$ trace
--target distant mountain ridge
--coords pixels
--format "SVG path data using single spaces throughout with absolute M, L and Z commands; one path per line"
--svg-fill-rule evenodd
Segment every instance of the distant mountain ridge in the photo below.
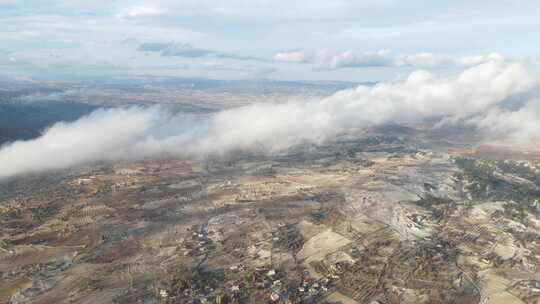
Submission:
M 91 105 L 75 103 L 59 103 L 44 103 L 28 105 L 26 104 L 0 104 L 0 145 L 9 142 L 17 140 L 26 140 L 39 136 L 44 129 L 53 124 L 59 121 L 73 121 L 95 110 L 97 107 Z

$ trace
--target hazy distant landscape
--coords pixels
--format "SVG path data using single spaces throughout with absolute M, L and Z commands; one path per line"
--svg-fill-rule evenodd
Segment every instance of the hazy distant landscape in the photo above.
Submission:
M 353 87 L 355 83 L 339 82 L 318 83 L 273 81 L 264 80 L 252 81 L 223 81 L 207 79 L 157 78 L 148 77 L 139 79 L 124 79 L 88 82 L 58 83 L 4 82 L 0 91 L 0 143 L 35 138 L 48 127 L 59 121 L 70 122 L 90 113 L 94 110 L 105 107 L 167 105 L 171 110 L 189 113 L 208 113 L 258 102 L 273 102 L 297 98 L 311 98 L 329 95 L 341 89 Z

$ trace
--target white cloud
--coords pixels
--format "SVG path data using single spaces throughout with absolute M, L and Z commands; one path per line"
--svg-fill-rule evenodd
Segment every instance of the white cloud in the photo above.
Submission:
M 498 53 L 488 53 L 490 54 L 486 54 L 474 56 L 468 56 L 462 57 L 457 59 L 456 62 L 458 65 L 467 66 L 472 66 L 484 63 L 490 61 L 499 61 L 501 62 L 505 60 L 504 56 Z
M 374 52 L 366 52 L 361 54 L 357 54 L 351 50 L 349 50 L 342 52 L 337 52 L 326 49 L 324 49 L 317 52 L 314 57 L 313 62 L 314 66 L 319 69 L 334 69 L 352 67 L 361 67 L 384 66 L 391 66 L 396 65 L 395 58 L 390 50 L 385 49 Z
M 59 123 L 50 128 L 39 139 L 23 142 L 16 142 L 2 148 L 0 155 L 0 161 L 2 168 L 0 175 L 7 176 L 18 173 L 32 171 L 41 171 L 51 169 L 63 168 L 82 163 L 98 160 L 114 159 L 128 153 L 127 149 L 141 137 L 146 129 L 150 127 L 153 113 L 144 111 L 124 110 L 109 110 L 96 112 L 73 123 Z
M 303 140 L 316 141 L 327 139 L 338 132 L 388 123 L 413 123 L 428 119 L 451 120 L 475 125 L 499 137 L 505 137 L 519 135 L 521 140 L 540 140 L 539 124 L 540 118 L 539 103 L 533 99 L 514 109 L 504 108 L 504 101 L 524 93 L 533 94 L 539 83 L 538 77 L 530 72 L 524 64 L 490 61 L 466 70 L 452 77 L 441 77 L 425 71 L 414 71 L 406 80 L 396 83 L 380 83 L 372 87 L 362 85 L 354 89 L 341 91 L 327 98 L 309 101 L 292 101 L 280 104 L 258 104 L 224 111 L 205 118 L 171 115 L 157 108 L 144 109 L 140 108 L 101 110 L 72 123 L 59 123 L 47 130 L 39 139 L 8 144 L 0 149 L 0 176 L 6 177 L 31 172 L 65 168 L 76 165 L 95 161 L 155 157 L 165 154 L 187 155 L 192 156 L 236 149 L 265 148 L 269 150 L 286 148 Z
M 305 55 L 303 51 L 296 50 L 294 51 L 285 51 L 276 53 L 273 57 L 274 61 L 281 62 L 285 62 L 302 63 L 307 61 L 306 55 Z
M 126 8 L 119 13 L 117 15 L 118 18 L 124 18 L 128 19 L 133 18 L 137 18 L 150 17 L 157 16 L 165 14 L 165 11 L 159 8 L 150 6 L 132 6 L 134 7 L 130 7 Z
M 505 61 L 505 57 L 498 53 L 483 54 L 474 56 L 452 57 L 442 55 L 438 55 L 428 52 L 423 52 L 407 55 L 393 53 L 391 50 L 387 49 L 371 52 L 357 53 L 351 50 L 340 52 L 324 49 L 316 52 L 312 62 L 315 68 L 320 69 L 332 70 L 343 68 L 383 67 L 402 67 L 425 68 L 450 67 L 470 67 L 492 61 L 500 62 Z
M 1 56 L 0 54 L 0 66 L 16 68 L 21 67 L 25 65 L 25 61 L 21 58 L 20 60 L 18 55 L 17 57 L 14 56 Z
M 514 111 L 498 108 L 494 108 L 484 115 L 479 115 L 468 120 L 467 123 L 477 126 L 490 132 L 490 136 L 495 139 L 501 141 L 516 144 L 526 144 L 537 143 L 540 139 L 540 99 L 534 99 L 529 101 L 522 107 Z
M 443 58 L 439 58 L 433 54 L 428 52 L 423 52 L 411 55 L 403 56 L 397 59 L 398 65 L 410 66 L 415 67 L 434 67 L 450 63 Z

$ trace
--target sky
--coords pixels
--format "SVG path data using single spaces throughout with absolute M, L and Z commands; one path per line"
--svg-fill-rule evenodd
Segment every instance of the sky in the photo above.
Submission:
M 539 62 L 540 40 L 535 38 L 540 29 L 540 1 L 474 0 L 409 0 L 405 1 L 391 0 L 287 0 L 232 0 L 222 1 L 200 0 L 156 0 L 150 1 L 82 0 L 47 1 L 39 0 L 0 0 L 0 76 L 57 79 L 73 77 L 124 75 L 165 75 L 185 77 L 204 77 L 222 79 L 259 79 L 375 81 L 390 81 L 406 77 L 411 71 L 422 69 L 453 72 L 490 60 L 507 58 Z

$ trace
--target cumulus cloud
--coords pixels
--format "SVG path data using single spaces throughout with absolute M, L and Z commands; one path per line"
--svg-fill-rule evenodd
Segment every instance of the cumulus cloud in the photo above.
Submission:
M 11 143 L 0 149 L 0 176 L 7 177 L 28 172 L 58 169 L 91 162 L 161 156 L 165 154 L 191 156 L 239 149 L 264 148 L 268 150 L 284 149 L 303 141 L 320 141 L 330 138 L 339 132 L 389 123 L 413 123 L 428 119 L 449 120 L 473 125 L 499 137 L 512 137 L 527 141 L 540 139 L 540 105 L 533 97 L 513 108 L 505 107 L 505 101 L 535 91 L 538 86 L 538 79 L 524 64 L 499 61 L 490 61 L 466 70 L 452 77 L 442 77 L 422 70 L 414 72 L 403 81 L 395 83 L 380 83 L 373 86 L 360 86 L 354 89 L 341 91 L 324 99 L 305 101 L 293 101 L 277 104 L 265 103 L 227 110 L 205 117 L 171 114 L 159 108 L 137 108 L 101 110 L 72 123 L 59 123 L 44 132 L 42 136 L 34 140 Z
M 292 51 L 285 51 L 279 52 L 274 55 L 273 60 L 279 62 L 285 62 L 302 63 L 307 61 L 306 55 L 305 55 L 303 51 L 298 50 L 294 50 Z
M 316 68 L 323 69 L 334 69 L 350 67 L 363 67 L 386 66 L 391 66 L 395 65 L 395 59 L 391 51 L 386 49 L 375 52 L 368 52 L 360 54 L 357 54 L 351 50 L 349 50 L 342 52 L 337 52 L 326 49 L 322 49 L 316 53 L 313 59 L 313 63 Z
M 207 57 L 226 59 L 242 60 L 261 61 L 266 61 L 265 59 L 257 57 L 241 55 L 218 51 L 193 47 L 192 45 L 184 43 L 178 43 L 173 41 L 166 43 L 142 43 L 137 49 L 137 51 L 146 52 L 158 52 L 161 56 L 168 57 L 172 56 L 190 58 L 200 58 Z

